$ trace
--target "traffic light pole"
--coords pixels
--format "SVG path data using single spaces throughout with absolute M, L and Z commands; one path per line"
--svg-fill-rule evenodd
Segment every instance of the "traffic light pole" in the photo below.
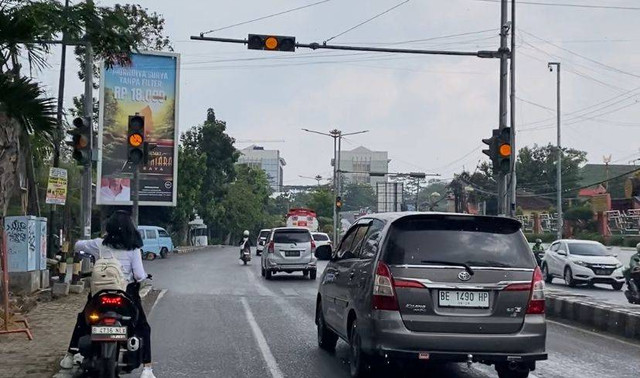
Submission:
M 509 58 L 508 37 L 510 27 L 508 24 L 508 0 L 501 0 L 501 24 L 499 58 L 500 56 L 500 77 L 499 112 L 499 130 L 507 128 L 507 111 L 508 89 L 508 62 Z M 499 171 L 496 176 L 498 196 L 498 215 L 506 215 L 508 207 L 507 194 L 507 188 L 506 175 Z
M 133 163 L 133 174 L 132 191 L 131 196 L 132 194 L 132 219 L 136 228 L 139 223 L 139 168 L 139 164 Z
M 81 207 L 83 224 L 82 235 L 82 239 L 91 239 L 91 221 L 92 199 L 92 158 L 84 164 L 82 179 Z M 84 71 L 85 81 L 84 104 L 84 116 L 91 121 L 93 118 L 93 53 L 91 44 L 87 43 L 85 53 L 85 60 Z M 93 123 L 89 121 L 90 133 L 90 137 L 88 142 L 92 150 L 93 144 Z

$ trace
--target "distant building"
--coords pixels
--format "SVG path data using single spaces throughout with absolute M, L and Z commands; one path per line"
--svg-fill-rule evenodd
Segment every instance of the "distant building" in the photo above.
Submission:
M 286 161 L 280 157 L 280 150 L 265 150 L 262 146 L 252 145 L 240 150 L 241 155 L 238 160 L 237 164 L 244 164 L 250 167 L 263 170 L 266 174 L 272 189 L 277 192 L 280 191 L 283 185 L 283 168 L 286 164 Z
M 342 151 L 340 155 L 340 170 L 350 172 L 360 172 L 358 173 L 343 173 L 342 176 L 345 183 L 371 184 L 375 190 L 377 183 L 387 181 L 386 176 L 377 177 L 369 175 L 369 172 L 380 173 L 388 173 L 389 160 L 387 151 L 373 151 L 361 146 L 349 151 Z

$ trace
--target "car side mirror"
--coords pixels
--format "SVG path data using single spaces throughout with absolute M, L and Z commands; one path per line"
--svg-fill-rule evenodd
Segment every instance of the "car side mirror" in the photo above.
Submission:
M 563 250 L 559 250 L 557 253 L 559 254 L 557 255 L 566 256 L 567 256 L 567 252 Z

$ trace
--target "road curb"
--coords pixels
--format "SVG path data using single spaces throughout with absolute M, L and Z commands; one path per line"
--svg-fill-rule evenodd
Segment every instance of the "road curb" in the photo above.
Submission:
M 551 319 L 557 319 L 566 320 L 577 323 L 588 328 L 606 332 L 631 339 L 640 340 L 640 306 L 636 307 L 615 305 L 596 301 L 589 297 L 559 292 L 554 293 L 546 293 L 546 315 Z
M 206 249 L 211 248 L 219 248 L 223 246 L 219 245 L 208 245 L 206 246 L 193 246 L 177 247 L 175 251 L 175 253 L 180 254 L 184 254 L 192 252 Z

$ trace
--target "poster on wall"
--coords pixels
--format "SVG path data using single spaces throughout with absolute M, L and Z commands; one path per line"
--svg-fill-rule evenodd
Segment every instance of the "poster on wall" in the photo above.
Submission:
M 178 53 L 132 53 L 130 66 L 102 67 L 100 91 L 100 107 L 98 147 L 98 188 L 96 198 L 97 205 L 132 205 L 131 186 L 133 174 L 133 166 L 127 162 L 127 129 L 129 116 L 138 114 L 144 117 L 145 123 L 144 135 L 146 142 L 154 143 L 158 146 L 151 152 L 148 164 L 140 168 L 140 206 L 175 206 L 177 197 L 177 163 L 178 123 L 179 71 L 180 58 Z
M 65 205 L 66 201 L 67 193 L 67 170 L 61 168 L 51 167 L 50 169 L 47 187 L 45 202 L 48 204 L 61 205 Z

